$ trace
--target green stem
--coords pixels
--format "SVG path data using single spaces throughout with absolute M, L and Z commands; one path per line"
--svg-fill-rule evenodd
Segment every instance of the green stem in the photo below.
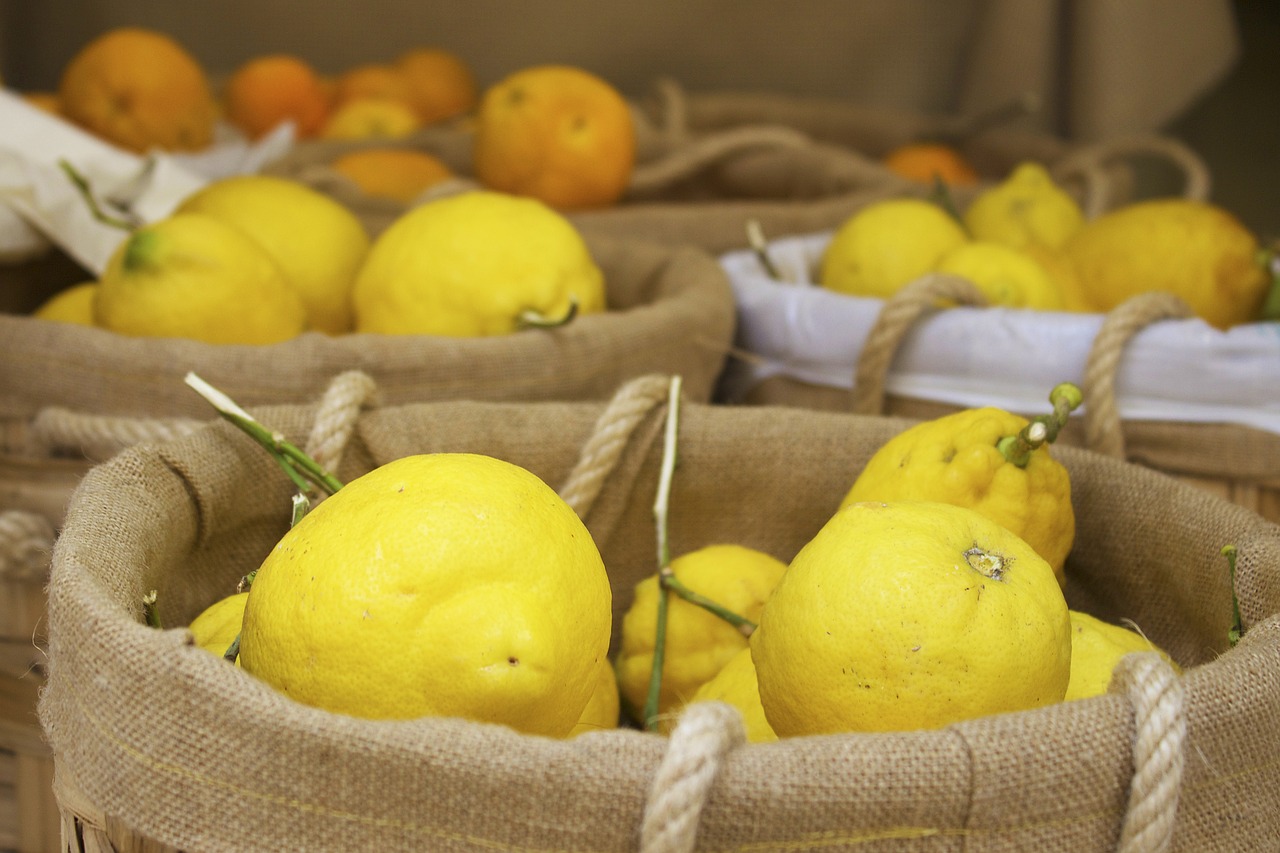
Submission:
M 163 627 L 160 619 L 156 605 L 158 598 L 157 590 L 151 590 L 142 597 L 143 610 L 145 623 L 152 628 L 160 629 Z
M 231 644 L 225 652 L 223 656 L 224 660 L 234 664 L 239 654 L 241 639 L 241 634 L 238 632 Z
M 520 314 L 517 320 L 517 327 L 522 328 L 533 328 L 550 329 L 565 326 L 575 318 L 579 309 L 579 303 L 577 297 L 571 295 L 566 313 L 561 318 L 548 318 L 544 315 L 532 309 L 527 309 Z
M 732 611 L 720 604 L 690 589 L 679 580 L 668 564 L 659 573 L 659 580 L 662 585 L 676 594 L 681 598 L 710 612 L 738 628 L 743 635 L 749 637 L 757 627 L 756 623 Z
M 1018 434 L 1001 438 L 997 443 L 997 448 L 1011 464 L 1025 468 L 1035 450 L 1047 443 L 1052 443 L 1069 420 L 1071 412 L 1081 404 L 1083 399 L 1081 390 L 1072 383 L 1060 383 L 1050 392 L 1049 399 L 1053 407 L 1052 415 L 1034 417 Z
M 746 226 L 747 236 L 750 248 L 769 277 L 774 280 L 784 282 L 785 278 L 777 267 L 769 253 L 766 239 L 761 225 L 758 220 L 752 219 L 747 221 Z
M 653 509 L 656 527 L 659 572 L 669 568 L 670 556 L 668 529 L 670 490 L 677 459 L 677 446 L 681 376 L 672 376 L 669 392 L 667 418 L 657 494 Z M 669 589 L 665 584 L 659 583 L 654 649 L 650 679 L 642 717 L 645 729 L 651 731 L 656 730 L 658 722 L 658 710 L 665 653 L 669 602 Z
M 218 414 L 246 433 L 268 451 L 298 488 L 299 492 L 306 496 L 313 493 L 312 483 L 330 494 L 336 493 L 343 484 L 302 450 L 284 439 L 283 435 L 266 429 L 225 394 L 212 386 L 192 372 L 185 376 L 185 382 L 213 405 Z M 297 511 L 295 498 L 295 518 Z
M 1221 554 L 1227 558 L 1231 591 L 1232 611 L 1232 624 L 1228 632 L 1228 642 L 1230 647 L 1236 646 L 1244 632 L 1236 588 L 1237 548 L 1233 545 L 1226 545 L 1221 550 Z
M 964 219 L 954 201 L 948 184 L 935 174 L 932 192 L 930 198 L 936 204 L 954 220 L 964 231 L 967 235 L 972 236 Z
M 1263 305 L 1260 317 L 1261 321 L 1280 321 L 1280 241 L 1278 241 L 1261 253 L 1260 260 L 1271 279 L 1271 284 Z
M 254 569 L 240 579 L 237 585 L 236 592 L 240 593 L 248 591 L 256 579 L 258 569 Z
M 94 218 L 100 222 L 109 226 L 132 232 L 142 224 L 130 211 L 125 211 L 129 218 L 125 218 L 113 216 L 103 211 L 92 191 L 89 180 L 65 159 L 59 159 L 58 164 L 62 171 L 66 174 L 85 202 Z

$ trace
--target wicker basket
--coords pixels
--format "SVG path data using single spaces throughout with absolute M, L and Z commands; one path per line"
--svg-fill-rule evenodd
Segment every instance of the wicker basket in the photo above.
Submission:
M 223 423 L 170 443 L 131 449 L 90 473 L 79 488 L 57 547 L 50 591 L 50 680 L 39 711 L 54 751 L 56 789 L 67 851 L 344 849 L 849 850 L 1262 850 L 1280 845 L 1280 550 L 1280 530 L 1245 510 L 1149 470 L 1068 446 L 1054 451 L 1071 472 L 1078 529 L 1067 567 L 1069 603 L 1107 619 L 1131 618 L 1186 669 L 1181 678 L 1152 654 L 1128 657 L 1107 696 L 956 724 L 940 731 L 789 739 L 773 744 L 745 744 L 737 712 L 715 702 L 691 706 L 669 738 L 622 728 L 559 742 L 460 720 L 364 721 L 300 706 L 193 645 L 185 629 L 156 630 L 143 625 L 140 598 L 156 588 L 164 625 L 182 625 L 261 559 L 287 527 L 289 485 L 259 448 Z M 666 380 L 655 376 L 626 385 L 610 403 L 437 403 L 380 409 L 361 415 L 337 470 L 342 480 L 406 454 L 446 451 L 484 452 L 522 465 L 554 485 L 584 519 L 610 571 L 617 629 L 635 582 L 655 570 L 652 505 L 661 466 Z M 680 460 L 672 493 L 671 549 L 676 554 L 716 541 L 734 541 L 789 559 L 829 517 L 871 452 L 908 423 L 894 418 L 692 403 L 681 407 Z M 1246 633 L 1229 649 L 1230 583 L 1219 549 L 1228 542 L 1240 549 L 1237 583 Z M 315 409 L 277 406 L 254 414 L 298 441 L 312 429 Z

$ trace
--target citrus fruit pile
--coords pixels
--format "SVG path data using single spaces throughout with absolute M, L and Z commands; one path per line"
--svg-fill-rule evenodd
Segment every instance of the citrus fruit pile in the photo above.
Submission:
M 131 336 L 187 338 L 211 343 L 267 344 L 285 341 L 309 330 L 334 335 L 347 333 L 426 334 L 459 337 L 507 334 L 523 328 L 560 326 L 578 316 L 605 310 L 604 276 L 577 230 L 560 214 L 534 199 L 488 191 L 470 191 L 410 209 L 372 243 L 359 220 L 344 206 L 304 183 L 256 174 L 217 180 L 183 201 L 170 217 L 136 229 L 119 245 L 99 279 L 64 290 L 33 312 L 41 319 L 92 325 Z
M 1004 181 L 984 191 L 960 214 L 933 200 L 900 197 L 874 203 L 849 216 L 835 231 L 817 272 L 818 284 L 837 292 L 884 299 L 921 276 L 934 272 L 958 276 L 973 282 L 991 305 L 1035 310 L 1105 312 L 1139 293 L 1158 291 L 1175 293 L 1209 324 L 1224 328 L 1261 319 L 1268 290 L 1273 287 L 1268 258 L 1256 238 L 1233 214 L 1211 203 L 1182 199 L 1153 199 L 1126 204 L 1087 222 L 1076 200 L 1057 184 L 1042 165 L 1030 161 L 1017 166 Z

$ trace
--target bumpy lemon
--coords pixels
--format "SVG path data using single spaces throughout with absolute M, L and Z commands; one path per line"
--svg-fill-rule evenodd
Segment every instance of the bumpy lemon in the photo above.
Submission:
M 713 678 L 732 657 L 747 646 L 747 638 L 739 629 L 713 613 L 672 593 L 669 599 L 667 631 L 658 708 L 660 730 L 670 730 L 675 712 L 685 705 L 702 685 Z M 734 544 L 717 544 L 698 549 L 672 560 L 670 567 L 676 578 L 694 592 L 753 622 L 758 619 L 763 605 L 787 567 L 783 562 L 766 553 Z M 632 604 L 624 616 L 616 664 L 617 676 L 624 709 L 635 720 L 641 723 L 652 671 L 659 586 L 656 574 L 637 584 Z
M 741 713 L 748 742 L 755 743 L 777 741 L 777 736 L 769 724 L 760 701 L 756 671 L 749 648 L 744 648 L 728 661 L 718 674 L 703 685 L 694 695 L 690 704 L 702 701 L 721 701 L 733 706 Z
M 1026 162 L 1017 166 L 1005 181 L 979 195 L 963 214 L 963 221 L 974 239 L 997 242 L 1020 250 L 1032 245 L 1055 249 L 1061 247 L 1084 223 L 1083 212 L 1074 198 L 1055 183 L 1047 170 L 1036 162 Z
M 304 304 L 282 270 L 261 245 L 237 229 L 209 215 L 188 212 L 174 215 L 137 230 L 116 249 L 102 274 L 94 309 L 95 324 L 130 336 L 190 338 L 211 343 L 240 344 L 269 344 L 291 339 L 305 329 Z
M 1168 291 L 1182 298 L 1200 316 L 1215 327 L 1224 328 L 1258 319 L 1270 283 L 1256 237 L 1231 213 L 1212 204 L 1185 199 L 1159 199 L 1126 205 L 1088 222 L 1063 247 L 1073 265 L 1086 299 L 1103 312 L 1142 292 Z
M 587 732 L 612 729 L 618 727 L 620 715 L 620 702 L 616 678 L 612 666 L 606 661 L 598 669 L 596 683 L 590 698 L 578 722 L 570 732 L 570 738 Z
M 963 277 L 977 285 L 991 305 L 1038 310 L 1062 310 L 1064 306 L 1063 294 L 1047 270 L 1037 261 L 1020 251 L 998 243 L 986 241 L 971 241 L 953 249 L 941 257 L 936 270 Z
M 1029 423 L 1025 418 L 999 409 L 988 407 L 957 412 L 914 425 L 885 442 L 869 460 L 840 506 L 866 501 L 936 501 L 972 509 L 1024 539 L 1052 568 L 1061 581 L 1065 562 L 1074 540 L 1075 524 L 1068 472 L 1044 444 L 1032 452 L 1025 468 L 1011 463 L 996 446 L 1003 437 L 1015 435 Z
M 962 227 L 938 205 L 923 200 L 906 198 L 886 200 L 869 205 L 847 219 L 836 231 L 822 258 L 818 282 L 828 289 L 860 296 L 884 298 L 890 296 L 904 285 L 932 270 L 942 255 L 969 239 Z
M 291 528 L 262 563 L 249 594 L 241 640 L 242 668 L 298 701 L 352 716 L 395 719 L 448 715 L 504 725 L 530 733 L 564 738 L 579 722 L 607 658 L 611 619 L 611 590 L 600 555 L 587 529 L 563 500 L 537 476 L 512 463 L 474 454 L 432 454 L 400 458 L 348 483 Z
M 1072 610 L 1070 614 L 1072 637 L 1071 675 L 1065 697 L 1067 701 L 1105 694 L 1108 690 L 1113 671 L 1123 657 L 1129 653 L 1153 651 L 1160 653 L 1178 672 L 1178 667 L 1166 653 L 1137 631 L 1102 621 L 1091 615 L 1080 611 Z
M 196 646 L 221 657 L 225 654 L 241 631 L 243 616 L 249 592 L 231 594 L 216 601 L 197 616 L 188 626 Z
M 1086 297 L 1080 285 L 1078 277 L 1070 260 L 1061 249 L 1054 249 L 1030 244 L 1019 251 L 1037 262 L 1048 275 L 1062 298 L 1062 310 L 1070 312 L 1097 313 L 1097 309 Z
M 249 175 L 226 178 L 209 184 L 182 202 L 178 211 L 205 213 L 233 226 L 261 245 L 279 266 L 302 299 L 310 328 L 332 334 L 350 332 L 352 324 L 351 292 L 356 272 L 368 251 L 370 240 L 360 220 L 348 209 L 322 193 L 296 181 L 265 175 Z
M 59 292 L 47 300 L 32 313 L 34 317 L 46 320 L 82 325 L 94 325 L 94 304 L 99 287 L 95 280 L 74 285 Z
M 1070 675 L 1071 640 L 1067 604 L 1050 568 L 1024 541 L 974 511 L 945 504 L 921 503 L 859 503 L 839 511 L 796 556 L 766 605 L 751 643 L 761 701 L 770 725 L 780 737 L 851 731 L 886 731 L 936 728 L 979 716 L 1034 708 L 1063 700 Z
M 578 315 L 605 310 L 604 277 L 579 232 L 565 217 L 539 201 L 496 192 L 476 191 L 428 202 L 399 217 L 375 242 L 356 279 L 354 297 L 357 331 L 390 334 L 431 334 L 460 337 L 511 334 L 531 319 L 546 323 L 568 316 L 575 301 Z

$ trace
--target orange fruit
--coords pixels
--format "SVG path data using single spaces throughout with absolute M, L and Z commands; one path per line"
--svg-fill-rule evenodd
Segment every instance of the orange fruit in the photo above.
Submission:
M 395 62 L 396 68 L 407 85 L 412 104 L 425 123 L 434 123 L 466 113 L 474 108 L 477 100 L 477 84 L 471 68 L 457 55 L 443 49 L 420 47 L 401 54 Z
M 138 27 L 123 27 L 110 30 L 81 48 L 64 69 L 58 92 L 65 117 L 111 143 L 139 153 L 153 147 L 174 150 L 199 150 L 211 144 L 217 109 L 204 68 L 181 44 L 163 33 Z
M 352 101 L 372 98 L 393 100 L 413 107 L 409 84 L 396 68 L 390 65 L 370 63 L 354 67 L 338 75 L 335 81 L 335 92 L 334 99 L 335 107 L 340 107 Z
M 40 91 L 22 93 L 22 98 L 29 104 L 54 115 L 61 115 L 61 107 L 60 102 L 56 93 Z
M 882 161 L 885 166 L 900 176 L 925 184 L 933 184 L 936 178 L 951 186 L 972 186 L 979 182 L 978 173 L 962 154 L 952 147 L 939 143 L 928 143 L 922 142 L 902 145 L 889 152 Z
M 532 197 L 561 210 L 601 207 L 613 204 L 625 193 L 634 164 L 636 143 L 631 111 L 627 101 L 612 85 L 592 73 L 571 66 L 547 65 L 519 70 L 486 90 L 477 111 L 474 147 L 474 168 L 477 179 L 489 189 Z
M 323 138 L 352 140 L 365 139 L 393 139 L 407 136 L 422 125 L 418 115 L 406 102 L 376 97 L 360 97 L 338 106 L 330 116 L 320 134 Z
M 351 180 L 367 195 L 386 198 L 408 204 L 428 188 L 453 176 L 453 172 L 444 162 L 429 154 L 411 149 L 383 148 L 367 148 L 350 152 L 337 158 L 331 163 L 331 167 Z
M 328 98 L 319 76 L 309 63 L 292 55 L 276 54 L 253 58 L 239 66 L 227 81 L 223 94 L 226 118 L 253 140 L 261 137 L 285 121 L 293 121 L 298 138 L 309 138 L 318 134 L 328 116 Z

